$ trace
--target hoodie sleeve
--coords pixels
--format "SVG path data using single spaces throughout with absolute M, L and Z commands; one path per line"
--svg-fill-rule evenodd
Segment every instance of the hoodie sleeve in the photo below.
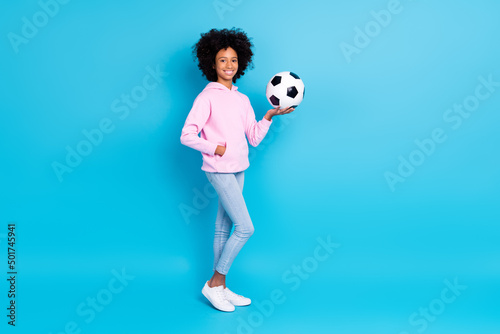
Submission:
M 210 104 L 209 100 L 202 96 L 198 96 L 194 102 L 191 110 L 188 115 L 182 130 L 180 140 L 182 144 L 206 154 L 215 155 L 215 151 L 218 145 L 198 136 L 206 123 L 210 115 Z
M 246 98 L 247 104 L 247 112 L 246 117 L 245 132 L 248 140 L 251 145 L 255 147 L 259 145 L 259 143 L 263 140 L 267 133 L 273 120 L 269 121 L 264 118 L 257 122 L 256 120 L 254 111 L 248 98 Z

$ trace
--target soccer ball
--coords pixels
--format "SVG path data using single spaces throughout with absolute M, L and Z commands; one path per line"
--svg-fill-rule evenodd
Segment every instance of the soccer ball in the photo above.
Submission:
M 267 85 L 266 92 L 266 96 L 271 105 L 275 108 L 277 107 L 284 108 L 292 107 L 296 108 L 302 101 L 305 93 L 305 87 L 303 82 L 298 75 L 292 72 L 281 72 L 272 77 L 272 78 Z

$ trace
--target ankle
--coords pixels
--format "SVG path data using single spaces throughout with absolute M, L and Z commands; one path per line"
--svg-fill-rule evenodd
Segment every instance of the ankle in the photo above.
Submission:
M 212 288 L 220 285 L 222 284 L 217 284 L 217 283 L 211 280 L 209 280 L 208 283 L 207 283 L 210 288 Z
M 223 286 L 223 288 L 226 288 L 225 282 L 216 281 L 211 279 L 207 283 L 210 288 L 216 287 L 219 286 Z

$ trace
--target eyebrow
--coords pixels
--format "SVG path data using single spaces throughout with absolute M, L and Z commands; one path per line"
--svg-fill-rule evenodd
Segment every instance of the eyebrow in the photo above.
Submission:
M 217 59 L 225 58 L 229 58 L 227 57 L 220 57 Z M 237 59 L 239 57 L 232 57 L 233 59 L 236 58 Z

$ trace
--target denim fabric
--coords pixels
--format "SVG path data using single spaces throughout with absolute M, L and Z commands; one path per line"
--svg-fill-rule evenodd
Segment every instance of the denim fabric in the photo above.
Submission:
M 218 211 L 215 224 L 214 245 L 214 264 L 213 269 L 224 275 L 226 275 L 235 258 L 254 231 L 254 228 L 251 220 L 242 194 L 244 181 L 244 171 L 234 173 L 218 173 L 206 172 L 207 178 L 217 192 L 219 198 L 218 205 Z M 232 234 L 230 232 L 234 224 L 234 230 Z

